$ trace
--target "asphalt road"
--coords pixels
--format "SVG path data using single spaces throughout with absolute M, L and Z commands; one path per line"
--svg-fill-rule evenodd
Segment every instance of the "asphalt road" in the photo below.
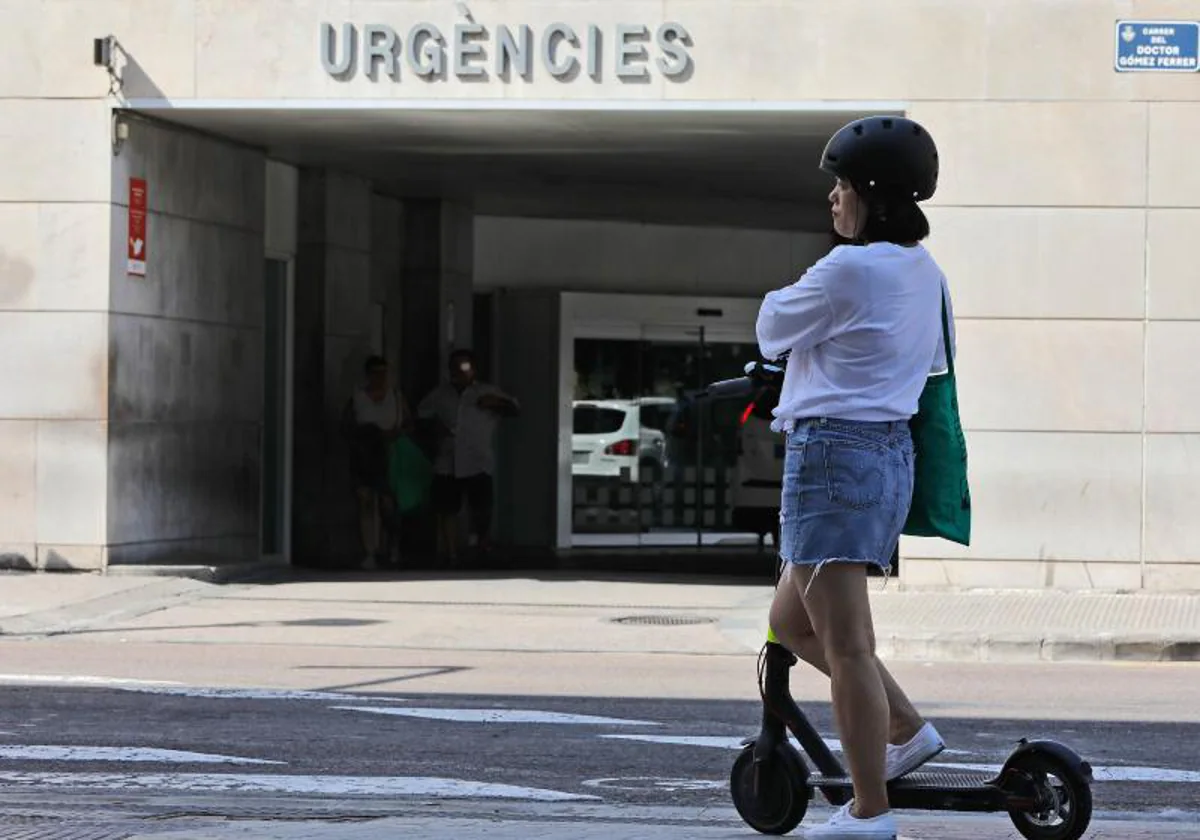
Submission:
M 745 701 L 323 693 L 238 690 L 202 691 L 132 682 L 122 688 L 9 685 L 0 688 L 0 828 L 34 824 L 31 802 L 40 805 L 43 817 L 87 812 L 94 826 L 103 809 L 129 819 L 154 818 L 159 829 L 182 814 L 232 817 L 322 810 L 351 819 L 354 813 L 451 806 L 451 810 L 500 803 L 509 808 L 618 808 L 623 813 L 679 813 L 684 823 L 700 814 L 715 814 L 735 836 L 754 836 L 729 812 L 728 775 L 740 739 L 757 731 L 759 707 Z M 1097 767 L 1096 819 L 1168 820 L 1179 829 L 1200 823 L 1200 723 L 1069 721 L 958 717 L 937 722 L 951 749 L 938 763 L 999 766 L 1017 738 L 1030 735 L 1061 738 Z M 835 738 L 828 703 L 806 705 L 822 734 Z M 1006 816 L 987 817 L 985 836 L 1013 836 Z M 73 834 L 4 834 L 0 837 L 78 836 Z M 115 831 L 78 837 L 128 837 Z M 825 806 L 813 804 L 811 821 Z

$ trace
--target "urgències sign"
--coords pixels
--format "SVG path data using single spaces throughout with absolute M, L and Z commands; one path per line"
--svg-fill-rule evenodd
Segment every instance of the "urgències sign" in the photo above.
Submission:
M 342 23 L 339 27 L 326 22 L 320 26 L 320 56 L 326 74 L 345 82 L 361 74 L 374 81 L 386 78 L 399 83 L 407 73 L 426 80 L 445 80 L 450 74 L 462 80 L 485 81 L 494 77 L 508 82 L 514 75 L 529 81 L 540 71 L 562 81 L 574 81 L 582 72 L 598 83 L 610 72 L 619 80 L 633 82 L 649 80 L 654 72 L 673 81 L 684 81 L 692 71 L 691 36 L 680 23 L 665 22 L 654 28 L 644 24 L 589 25 L 581 30 L 565 23 L 554 23 L 537 31 L 528 24 L 489 27 L 476 22 L 455 24 L 448 34 L 432 23 L 420 22 L 402 32 L 387 24 Z

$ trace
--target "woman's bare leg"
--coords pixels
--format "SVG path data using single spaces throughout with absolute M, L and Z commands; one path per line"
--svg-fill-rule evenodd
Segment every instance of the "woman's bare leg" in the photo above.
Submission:
M 818 638 L 822 640 L 826 660 L 830 673 L 834 713 L 854 788 L 854 816 L 867 819 L 889 811 L 886 783 L 886 748 L 889 726 L 889 707 L 884 683 L 877 664 L 865 564 L 836 562 L 819 567 L 799 567 L 791 582 L 800 595 Z
M 776 590 L 770 613 L 770 627 L 785 648 L 826 675 L 830 675 L 823 645 L 814 632 L 813 626 L 796 583 L 792 564 L 787 564 Z M 875 663 L 884 685 L 889 707 L 889 743 L 900 745 L 912 739 L 924 724 L 924 720 L 881 661 L 875 657 Z

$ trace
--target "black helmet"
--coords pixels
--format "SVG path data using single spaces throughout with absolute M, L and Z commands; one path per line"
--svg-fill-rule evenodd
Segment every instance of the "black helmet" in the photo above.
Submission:
M 853 121 L 837 131 L 828 142 L 822 155 L 820 169 L 849 182 L 864 198 L 874 194 L 892 198 L 910 198 L 918 202 L 930 198 L 936 190 L 939 167 L 937 150 L 933 139 L 921 125 L 907 118 L 890 116 L 872 116 Z

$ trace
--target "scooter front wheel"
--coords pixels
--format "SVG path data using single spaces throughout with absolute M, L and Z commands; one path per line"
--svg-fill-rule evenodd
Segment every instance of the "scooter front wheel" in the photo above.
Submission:
M 1092 797 L 1089 782 L 1065 762 L 1041 751 L 1032 751 L 1014 758 L 1007 768 L 1012 777 L 1020 778 L 1022 787 L 1037 799 L 1037 807 L 1029 810 L 1009 809 L 1009 815 L 1018 831 L 1029 840 L 1079 840 L 1088 826 L 1092 813 Z
M 784 835 L 795 829 L 805 817 L 809 799 L 807 776 L 803 763 L 790 744 L 781 743 L 767 759 L 755 765 L 753 741 L 743 749 L 733 766 L 730 779 L 732 800 L 738 813 L 748 825 L 763 834 Z

